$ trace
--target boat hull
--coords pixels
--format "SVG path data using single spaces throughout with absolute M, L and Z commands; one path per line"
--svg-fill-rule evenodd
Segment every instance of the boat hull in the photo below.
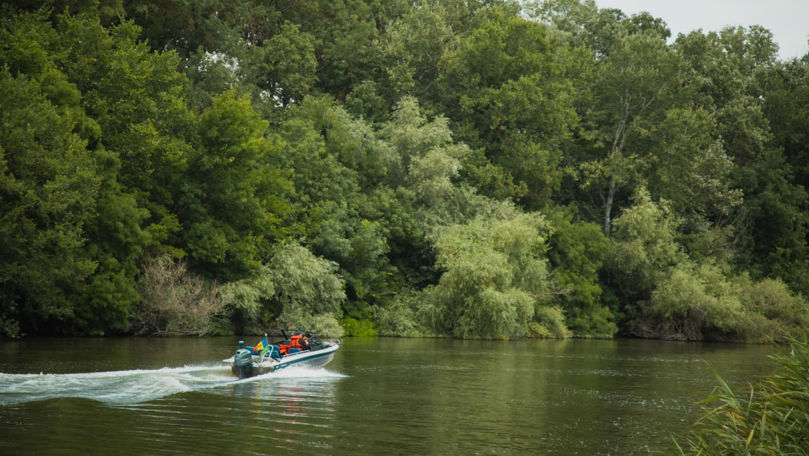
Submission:
M 330 362 L 333 358 L 335 353 L 339 347 L 339 343 L 335 343 L 313 351 L 307 351 L 285 356 L 279 359 L 271 359 L 260 362 L 254 361 L 246 366 L 237 366 L 235 362 L 230 361 L 232 373 L 240 378 L 246 378 L 273 372 L 291 366 L 320 367 L 324 366 Z

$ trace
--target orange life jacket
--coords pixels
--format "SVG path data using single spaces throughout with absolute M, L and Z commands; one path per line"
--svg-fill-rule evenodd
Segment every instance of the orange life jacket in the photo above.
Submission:
M 300 344 L 300 339 L 302 338 L 302 334 L 295 334 L 297 335 L 292 335 L 290 338 L 290 347 L 295 348 L 302 348 Z

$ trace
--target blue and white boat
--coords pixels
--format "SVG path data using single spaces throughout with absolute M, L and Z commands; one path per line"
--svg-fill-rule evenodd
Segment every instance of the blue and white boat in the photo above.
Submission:
M 319 337 L 308 333 L 297 332 L 292 336 L 280 343 L 270 343 L 265 335 L 264 339 L 254 347 L 246 346 L 240 341 L 241 348 L 236 351 L 233 357 L 223 360 L 224 363 L 230 364 L 232 372 L 241 379 L 271 372 L 290 366 L 322 367 L 331 361 L 340 345 L 339 340 L 322 341 Z

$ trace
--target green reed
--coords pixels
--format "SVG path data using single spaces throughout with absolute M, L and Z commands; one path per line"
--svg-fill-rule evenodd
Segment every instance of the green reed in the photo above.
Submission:
M 711 396 L 705 400 L 705 413 L 696 423 L 686 438 L 686 445 L 676 444 L 680 455 L 809 455 L 809 343 L 795 341 L 787 353 L 775 357 L 780 369 L 773 375 L 739 396 L 722 378 Z

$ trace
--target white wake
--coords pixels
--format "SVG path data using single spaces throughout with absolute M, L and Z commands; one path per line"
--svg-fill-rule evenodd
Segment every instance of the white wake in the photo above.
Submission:
M 112 405 L 130 405 L 154 400 L 182 392 L 206 390 L 228 385 L 253 382 L 310 380 L 342 378 L 342 374 L 331 372 L 321 368 L 311 369 L 303 367 L 293 367 L 247 379 L 240 380 L 232 375 L 228 366 L 216 365 L 199 365 L 160 369 L 114 371 L 87 373 L 55 374 L 10 374 L 0 373 L 0 407 L 34 401 L 58 398 L 83 398 L 98 401 Z

